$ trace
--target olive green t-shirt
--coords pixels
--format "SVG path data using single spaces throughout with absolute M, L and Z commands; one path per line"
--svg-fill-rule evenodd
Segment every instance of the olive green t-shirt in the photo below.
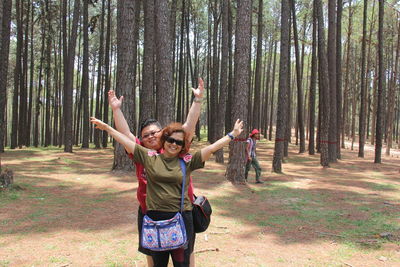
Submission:
M 165 157 L 163 154 L 157 154 L 155 151 L 149 150 L 137 144 L 135 148 L 133 160 L 144 165 L 146 171 L 147 185 L 146 205 L 148 210 L 153 210 L 171 212 L 178 212 L 180 208 L 182 184 L 182 173 L 178 157 L 170 158 Z M 197 151 L 194 155 L 187 154 L 183 159 L 186 165 L 186 180 L 185 189 L 184 210 L 187 211 L 193 209 L 188 194 L 189 178 L 192 171 L 204 167 L 204 163 L 201 159 L 201 152 Z

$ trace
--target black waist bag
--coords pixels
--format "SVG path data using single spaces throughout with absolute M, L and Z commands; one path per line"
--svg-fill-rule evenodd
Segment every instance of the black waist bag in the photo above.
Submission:
M 206 231 L 210 223 L 212 210 L 211 206 L 208 200 L 205 196 L 194 196 L 195 200 L 193 204 L 193 217 L 194 229 L 196 233 L 200 233 Z

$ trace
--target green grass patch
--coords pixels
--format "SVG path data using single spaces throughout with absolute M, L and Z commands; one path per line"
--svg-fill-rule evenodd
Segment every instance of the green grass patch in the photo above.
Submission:
M 115 198 L 115 194 L 111 193 L 104 193 L 106 194 L 101 194 L 100 197 L 95 198 L 90 201 L 97 203 L 101 202 L 110 201 Z
M 394 191 L 399 189 L 400 188 L 396 185 L 392 184 L 384 184 L 370 183 L 370 188 L 375 191 Z
M 15 189 L 16 187 L 15 183 L 13 187 L 12 185 L 11 188 L 7 189 L 0 189 L 0 208 L 11 202 L 19 200 L 21 197 L 22 192 L 19 190 Z
M 392 233 L 397 231 L 400 227 L 396 222 L 396 218 L 400 215 L 399 213 L 395 214 L 389 214 L 382 212 L 372 212 L 368 219 L 356 220 L 349 220 L 347 221 L 352 228 L 342 232 L 341 235 L 351 238 L 364 238 L 369 237 L 385 232 L 390 232 Z
M 68 259 L 64 257 L 60 256 L 56 257 L 57 256 L 51 256 L 49 259 L 50 262 L 53 263 L 67 263 L 68 261 Z
M 293 157 L 289 157 L 285 158 L 285 163 L 297 163 L 314 162 L 315 160 L 315 159 L 311 157 L 305 157 L 295 156 L 291 156 Z
M 11 263 L 7 260 L 0 260 L 0 267 L 8 267 L 10 264 Z

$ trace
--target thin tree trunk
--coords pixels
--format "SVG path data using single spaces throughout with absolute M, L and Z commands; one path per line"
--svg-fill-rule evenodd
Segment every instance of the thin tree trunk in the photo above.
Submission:
M 342 104 L 342 22 L 343 4 L 343 0 L 337 0 L 337 14 L 336 45 L 336 81 L 337 115 L 337 125 L 336 146 L 337 158 L 341 160 L 341 147 L 340 142 L 341 138 L 340 137 L 341 131 L 343 127 L 342 122 L 342 109 L 343 111 Z
M 273 65 L 272 74 L 271 91 L 270 110 L 270 116 L 269 123 L 270 121 L 269 130 L 269 134 L 268 136 L 270 142 L 272 139 L 273 124 L 274 106 L 274 102 L 275 84 L 275 78 L 276 66 L 277 50 L 278 44 L 277 46 L 277 41 L 275 41 L 274 48 L 274 54 Z
M 320 96 L 321 100 L 320 111 L 320 149 L 321 153 L 320 162 L 322 166 L 327 167 L 329 166 L 328 139 L 330 115 L 329 83 L 327 57 L 325 45 L 325 40 L 323 18 L 323 9 L 321 0 L 314 0 L 314 4 L 317 11 L 318 25 L 318 38 L 319 78 L 319 88 L 321 88 L 321 92 Z
M 153 97 L 154 87 L 154 45 L 155 39 L 154 26 L 155 22 L 154 11 L 154 0 L 147 0 L 143 1 L 144 15 L 144 36 L 143 69 L 143 73 L 142 71 L 143 79 L 142 90 L 140 90 L 140 96 L 139 121 L 140 123 L 147 118 L 152 118 L 155 116 L 154 107 L 154 101 Z
M 336 72 L 336 19 L 336 0 L 328 0 L 328 41 L 327 45 L 328 53 L 328 64 L 329 86 L 329 102 L 325 102 L 330 104 L 329 111 L 330 115 L 329 120 L 328 147 L 329 159 L 330 162 L 337 162 L 337 122 L 337 94 L 336 90 L 337 88 L 336 79 L 337 81 Z
M 156 117 L 163 127 L 174 120 L 174 110 L 173 77 L 173 54 L 171 38 L 170 12 L 167 0 L 155 0 L 155 13 L 156 23 L 155 27 L 156 35 L 155 33 L 156 38 L 157 78 L 157 112 Z
M 5 138 L 7 133 L 6 130 L 6 116 L 7 82 L 8 70 L 9 54 L 10 34 L 11 12 L 12 4 L 12 0 L 2 0 L 2 9 L 0 9 L 1 14 L 0 25 L 0 63 L 1 61 L 0 70 L 0 153 L 4 152 L 4 148 L 6 145 Z
M 293 23 L 293 27 L 295 47 L 296 66 L 297 88 L 297 120 L 300 137 L 300 142 L 299 153 L 305 153 L 305 136 L 304 132 L 303 109 L 303 101 L 302 80 L 301 67 L 299 49 L 297 23 L 295 5 L 295 0 L 291 0 L 291 6 Z
M 390 83 L 391 83 L 389 90 L 388 101 L 388 111 L 387 122 L 388 126 L 387 133 L 387 143 L 386 150 L 385 154 L 389 156 L 390 154 L 390 149 L 392 148 L 393 136 L 393 131 L 395 112 L 395 101 L 396 97 L 395 94 L 396 86 L 396 82 L 398 79 L 398 74 L 400 46 L 400 36 L 398 33 L 397 37 L 396 56 L 394 66 L 394 72 L 393 70 L 391 75 L 392 75 Z M 400 22 L 398 25 L 398 29 L 400 29 Z
M 317 14 L 315 8 L 313 8 L 313 16 L 312 45 L 312 49 L 311 72 L 311 76 L 309 100 L 309 132 L 310 130 L 309 137 L 309 144 L 308 149 L 310 155 L 315 155 L 315 136 L 314 138 L 315 132 L 315 101 L 316 93 L 317 71 Z
M 260 105 L 261 99 L 261 90 L 262 56 L 262 52 L 263 18 L 263 0 L 259 0 L 258 10 L 258 14 L 257 31 L 258 29 L 257 38 L 257 42 L 256 46 L 257 46 L 256 58 L 254 90 L 254 96 L 253 117 L 252 115 L 253 122 L 252 124 L 255 129 L 260 129 L 261 111 Z
M 83 122 L 82 143 L 82 148 L 89 148 L 89 106 L 89 99 L 88 95 L 89 87 L 89 48 L 88 25 L 88 0 L 83 0 L 83 55 L 82 70 L 81 93 L 81 99 L 83 106 L 83 119 L 82 117 Z
M 290 45 L 289 32 L 290 25 L 289 21 L 290 13 L 290 5 L 289 0 L 281 0 L 281 35 L 280 54 L 279 77 L 279 81 L 278 102 L 277 107 L 276 126 L 275 143 L 272 168 L 274 172 L 278 173 L 282 173 L 282 161 L 284 154 L 284 145 L 286 134 L 286 121 L 288 118 L 287 113 L 286 102 L 288 98 L 289 76 L 288 78 L 289 54 L 289 49 Z
M 383 47 L 384 43 L 383 36 L 384 11 L 384 0 L 380 0 L 379 3 L 379 9 L 378 44 L 378 93 L 377 106 L 376 133 L 375 156 L 374 163 L 381 163 L 382 140 L 383 136 L 383 121 L 384 89 L 383 85 L 384 79 L 384 68 L 383 61 L 384 63 L 383 52 Z
M 63 19 L 64 21 L 63 25 L 64 29 L 64 48 L 67 52 L 64 52 L 64 102 L 63 106 L 64 112 L 63 111 L 64 129 L 64 151 L 72 153 L 73 137 L 73 127 L 72 123 L 73 119 L 72 95 L 73 85 L 73 75 L 75 56 L 75 51 L 77 35 L 78 22 L 80 14 L 80 1 L 75 1 L 73 14 L 71 34 L 67 45 L 66 41 L 67 27 L 66 18 Z M 66 14 L 67 1 L 64 0 L 64 14 Z
M 365 73 L 366 55 L 366 51 L 367 17 L 367 13 L 368 1 L 364 0 L 363 23 L 362 37 L 361 60 L 361 85 L 360 92 L 361 90 L 360 102 L 359 125 L 359 148 L 358 157 L 364 157 L 365 132 L 366 116 L 366 85 L 365 81 L 366 77 Z

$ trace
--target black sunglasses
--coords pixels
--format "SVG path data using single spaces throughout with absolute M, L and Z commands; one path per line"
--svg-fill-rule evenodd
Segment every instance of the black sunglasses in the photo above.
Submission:
M 166 136 L 165 140 L 169 143 L 173 144 L 174 143 L 179 146 L 183 146 L 184 145 L 184 141 L 182 140 L 177 140 L 169 136 Z
M 145 139 L 151 136 L 154 136 L 155 134 L 160 132 L 162 130 L 157 130 L 159 131 L 153 131 L 142 136 L 142 139 Z

